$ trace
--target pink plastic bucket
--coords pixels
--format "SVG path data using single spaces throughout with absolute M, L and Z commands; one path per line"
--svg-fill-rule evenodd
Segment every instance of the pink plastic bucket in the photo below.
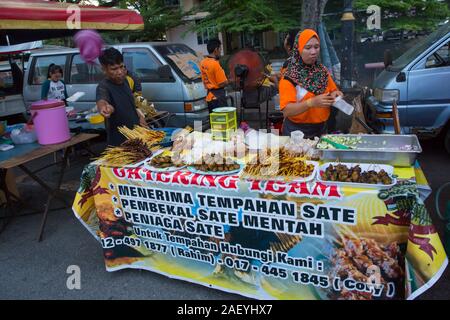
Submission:
M 36 133 L 39 143 L 43 145 L 56 144 L 70 140 L 71 137 L 64 102 L 60 100 L 41 100 L 43 101 L 38 101 L 32 104 L 31 108 L 31 112 Z

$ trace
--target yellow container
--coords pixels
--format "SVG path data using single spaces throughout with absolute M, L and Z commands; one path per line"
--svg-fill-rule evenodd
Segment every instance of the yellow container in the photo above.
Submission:
M 211 129 L 215 130 L 224 130 L 237 129 L 237 123 L 236 108 L 228 107 L 218 108 L 214 109 L 210 116 Z
M 220 131 L 233 129 L 237 129 L 236 126 L 237 123 L 236 123 L 235 119 L 232 119 L 227 122 L 211 122 L 211 129 L 214 130 L 220 130 Z
M 214 109 L 210 116 L 211 129 L 213 138 L 215 140 L 227 141 L 230 140 L 231 134 L 235 132 L 237 128 L 237 123 L 236 108 L 228 107 L 218 108 Z
M 104 117 L 100 114 L 97 113 L 97 114 L 88 115 L 87 117 L 88 121 L 92 124 L 99 124 L 104 122 Z
M 214 140 L 229 141 L 231 137 L 232 134 L 237 130 L 233 129 L 228 129 L 230 130 L 211 130 L 212 132 L 213 141 Z

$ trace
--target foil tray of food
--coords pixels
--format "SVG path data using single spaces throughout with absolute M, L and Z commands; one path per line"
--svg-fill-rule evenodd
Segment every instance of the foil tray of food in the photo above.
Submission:
M 326 140 L 334 142 L 334 145 L 322 140 L 318 143 L 317 148 L 321 154 L 321 160 L 326 161 L 358 162 L 365 163 L 371 163 L 388 164 L 394 166 L 412 166 L 416 160 L 418 154 L 422 153 L 422 149 L 416 135 L 394 135 L 382 134 L 378 135 L 358 134 L 346 134 L 344 135 L 327 135 L 323 136 Z

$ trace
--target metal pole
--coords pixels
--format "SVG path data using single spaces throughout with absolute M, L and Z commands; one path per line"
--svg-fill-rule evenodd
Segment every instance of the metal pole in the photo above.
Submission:
M 343 36 L 342 41 L 342 74 L 341 78 L 342 78 L 341 86 L 344 88 L 351 88 L 353 80 L 353 52 L 354 42 L 355 18 L 353 14 L 353 0 L 344 0 L 344 7 L 343 14 L 341 19 L 342 23 L 342 32 Z

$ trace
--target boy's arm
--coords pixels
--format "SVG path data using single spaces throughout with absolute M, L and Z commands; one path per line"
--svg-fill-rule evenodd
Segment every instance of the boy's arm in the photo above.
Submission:
M 108 91 L 106 87 L 105 87 L 101 84 L 100 83 L 97 87 L 96 92 L 96 103 L 97 109 L 105 118 L 109 118 L 114 111 L 114 107 L 110 104 L 110 96 Z
M 114 111 L 115 111 L 113 106 L 108 103 L 107 101 L 103 100 L 98 100 L 96 103 L 97 108 L 98 112 L 106 118 L 109 118 Z

